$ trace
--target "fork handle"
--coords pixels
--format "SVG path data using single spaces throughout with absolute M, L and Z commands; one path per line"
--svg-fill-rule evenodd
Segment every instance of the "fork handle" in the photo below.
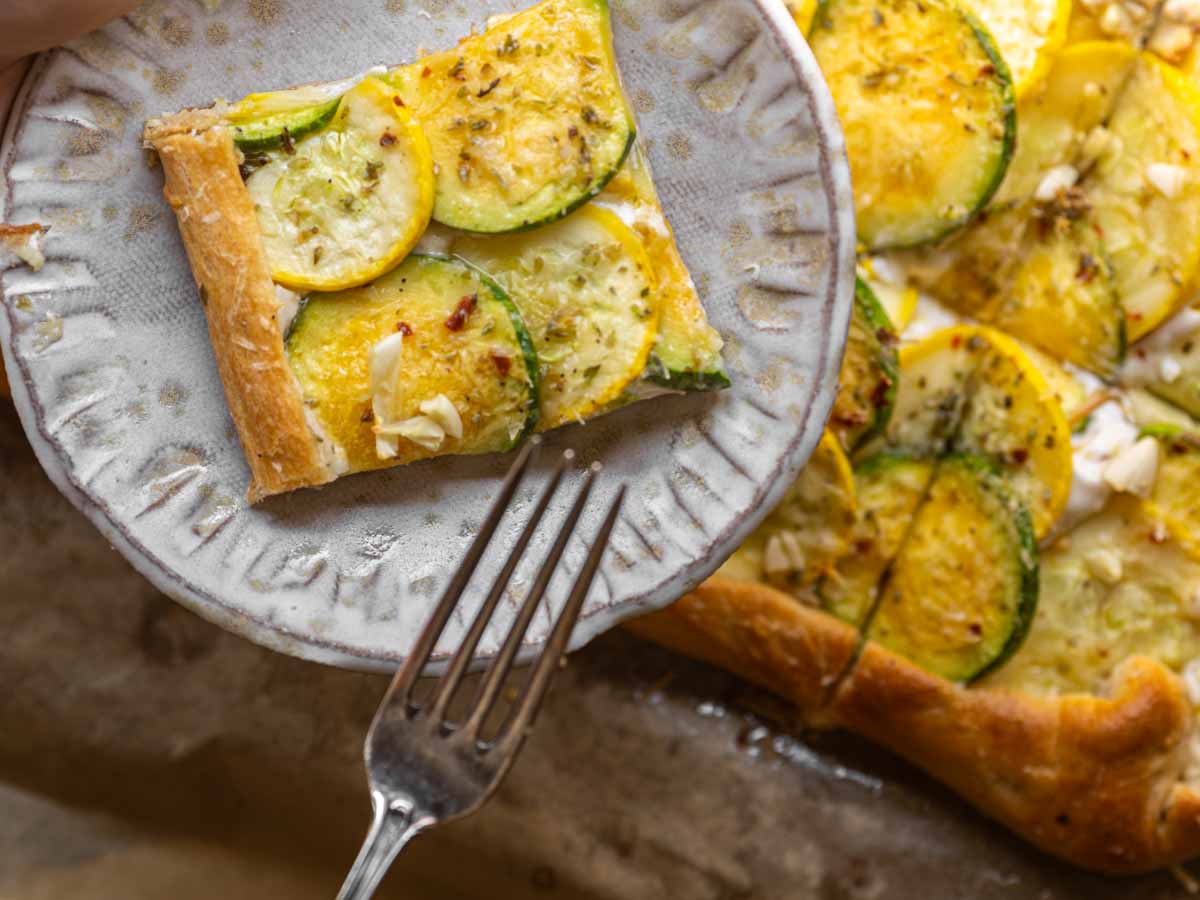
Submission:
M 338 900 L 370 900 L 400 850 L 416 835 L 434 822 L 432 817 L 421 815 L 410 802 L 402 799 L 389 798 L 380 791 L 372 790 L 371 796 L 373 811 L 372 824 L 357 858 L 338 895 Z

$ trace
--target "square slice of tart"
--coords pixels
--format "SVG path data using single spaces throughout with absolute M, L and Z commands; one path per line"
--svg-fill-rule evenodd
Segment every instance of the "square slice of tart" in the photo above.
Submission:
M 158 156 L 205 310 L 219 370 L 251 473 L 250 500 L 334 480 L 342 475 L 446 455 L 506 451 L 534 432 L 589 419 L 626 403 L 666 391 L 719 389 L 729 384 L 721 358 L 721 338 L 708 322 L 662 209 L 619 77 L 605 0 L 545 0 L 460 41 L 454 48 L 344 81 L 273 92 L 153 119 L 145 126 L 145 142 Z

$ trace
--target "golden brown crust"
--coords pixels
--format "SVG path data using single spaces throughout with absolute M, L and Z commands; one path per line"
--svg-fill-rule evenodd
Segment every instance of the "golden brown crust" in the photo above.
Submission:
M 212 344 L 230 409 L 253 477 L 247 495 L 252 503 L 270 495 L 332 481 L 306 419 L 301 395 L 288 362 L 276 315 L 278 302 L 250 197 L 240 177 L 238 155 L 228 128 L 212 110 L 190 110 L 147 123 L 144 140 L 159 154 L 165 178 L 164 193 L 175 213 L 206 314 Z
M 804 720 L 815 726 L 836 724 L 827 718 L 827 705 L 831 688 L 850 660 L 859 639 L 853 628 L 780 592 L 751 583 L 716 576 L 667 609 L 625 623 L 629 630 L 697 659 L 709 662 L 776 692 L 795 704 Z
M 764 585 L 714 578 L 667 609 L 629 624 L 634 632 L 723 667 L 767 687 L 796 703 L 810 723 L 846 728 L 886 746 L 952 787 L 969 801 L 1045 851 L 1084 867 L 1109 872 L 1137 872 L 1178 863 L 1200 854 L 1200 794 L 1181 781 L 1193 719 L 1180 680 L 1156 660 L 1135 656 L 1118 669 L 1109 697 L 1077 695 L 1043 698 L 997 689 L 968 688 L 952 684 L 870 643 L 832 695 L 826 688 L 830 673 L 837 673 L 857 638 L 853 629 Z

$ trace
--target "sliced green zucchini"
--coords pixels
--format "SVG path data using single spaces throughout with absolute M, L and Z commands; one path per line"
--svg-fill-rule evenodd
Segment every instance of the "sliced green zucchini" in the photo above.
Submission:
M 342 93 L 340 85 L 315 85 L 274 92 L 250 94 L 224 112 L 224 117 L 233 127 L 234 142 L 247 157 L 283 148 L 285 151 L 297 141 L 326 127 L 333 118 L 339 107 Z
M 962 226 L 991 199 L 1002 180 L 1014 148 L 1016 122 L 1011 77 L 990 36 L 972 15 L 950 0 L 823 0 L 816 15 L 809 41 L 831 89 L 844 131 L 854 187 L 859 237 L 872 250 L 905 247 L 935 240 Z
M 854 473 L 835 435 L 826 431 L 814 454 L 782 500 L 720 570 L 721 574 L 746 580 L 763 581 L 793 593 L 805 591 L 821 576 L 831 570 L 835 562 L 847 555 L 856 521 Z
M 406 110 L 396 104 L 397 96 L 380 80 L 369 77 L 343 96 L 336 116 L 326 129 L 293 145 L 291 153 L 279 153 L 250 176 L 246 186 L 253 201 L 263 244 L 275 282 L 296 291 L 334 291 L 365 284 L 395 266 L 415 245 L 428 225 L 433 203 L 433 166 L 429 149 L 419 125 Z
M 616 401 L 644 371 L 655 341 L 658 318 L 653 270 L 639 237 L 611 211 L 590 204 L 564 220 L 527 233 L 497 237 L 461 236 L 451 244 L 452 251 L 490 274 L 504 287 L 517 305 L 535 345 L 541 369 L 541 431 L 589 418 Z
M 867 283 L 861 277 L 856 280 L 855 299 L 839 381 L 839 389 L 829 421 L 848 452 L 885 429 L 892 414 L 899 378 L 895 331 L 884 309 Z
M 971 456 L 949 456 L 940 461 L 924 502 L 916 512 L 910 532 L 884 581 L 878 604 L 866 626 L 866 637 L 951 681 L 968 682 L 1001 665 L 1022 643 L 1034 616 L 1038 594 L 1038 551 L 1028 513 L 986 461 Z
M 1041 558 L 1041 595 L 1036 624 L 1023 647 L 1007 664 L 987 678 L 984 685 L 1044 695 L 1103 692 L 1118 666 L 1133 655 L 1148 655 L 1178 672 L 1200 655 L 1200 620 L 1196 616 L 1196 587 L 1200 582 L 1200 557 L 1187 539 L 1149 505 L 1128 494 L 1115 495 L 1104 510 L 1072 529 L 1069 540 L 1056 541 Z
M 1110 118 L 1137 58 L 1137 51 L 1130 44 L 1105 41 L 1091 41 L 1067 47 L 1060 53 L 1041 87 L 1023 97 L 1018 108 L 1018 144 L 1012 163 L 995 200 L 999 205 L 1033 199 L 1049 172 L 1063 166 L 1071 166 L 1077 175 L 1092 166 L 1105 144 L 1106 136 L 1102 127 Z
M 563 217 L 599 192 L 620 167 L 634 141 L 635 123 L 621 90 L 611 39 L 610 13 L 606 0 L 546 0 L 465 41 L 452 50 L 431 55 L 387 75 L 423 124 L 438 168 L 435 220 L 466 231 L 494 233 L 522 230 Z
M 936 462 L 893 453 L 884 453 L 864 460 L 853 470 L 858 516 L 849 540 L 851 552 L 839 559 L 834 570 L 819 580 L 816 589 L 823 606 L 827 611 L 855 626 L 862 626 L 876 601 L 878 588 L 886 572 L 901 549 L 913 518 L 925 495 L 934 472 Z
M 694 284 L 677 248 L 672 230 L 663 213 L 645 154 L 636 145 L 625 163 L 594 202 L 613 211 L 632 226 L 643 242 L 654 273 L 660 312 L 657 341 L 645 375 L 648 380 L 664 388 L 682 391 L 723 390 L 731 384 L 721 354 L 723 339 L 709 323 Z
M 1180 72 L 1149 53 L 1141 53 L 1108 125 L 1112 136 L 1108 152 L 1102 154 L 1085 186 L 1085 199 L 1091 209 L 1090 220 L 1101 232 L 1113 267 L 1116 287 L 1127 317 L 1129 340 L 1136 341 L 1159 325 L 1187 301 L 1200 266 L 1200 181 L 1195 170 L 1200 154 L 1200 89 Z
M 534 346 L 513 303 L 496 283 L 458 259 L 413 254 L 391 272 L 367 286 L 339 293 L 310 295 L 292 326 L 287 343 L 289 358 L 306 403 L 320 427 L 317 433 L 345 451 L 351 472 L 372 469 L 440 455 L 494 452 L 511 448 L 535 427 L 538 420 L 539 375 Z
M 975 319 L 996 326 L 1059 359 L 1066 360 L 1106 378 L 1113 377 L 1126 352 L 1124 312 L 1114 286 L 1112 273 L 1101 237 L 1085 222 L 1067 220 L 1047 221 L 1032 201 L 989 210 L 943 249 L 952 264 L 939 267 L 914 267 L 914 277 L 946 306 Z

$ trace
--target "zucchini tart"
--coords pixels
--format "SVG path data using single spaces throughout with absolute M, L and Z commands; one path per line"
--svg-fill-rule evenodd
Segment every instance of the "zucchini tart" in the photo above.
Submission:
M 784 499 L 716 577 L 672 607 L 631 623 L 632 630 L 765 685 L 794 702 L 811 726 L 852 729 L 899 753 L 1047 852 L 1094 870 L 1129 872 L 1182 863 L 1200 854 L 1200 312 L 1194 307 L 1200 280 L 1200 3 L 1013 2 L 960 4 L 942 0 L 824 0 L 795 7 L 842 114 L 860 214 L 860 285 L 837 399 L 825 438 Z
M 205 310 L 217 362 L 251 474 L 250 501 L 358 472 L 440 456 L 508 451 L 533 433 L 588 419 L 634 400 L 671 390 L 711 390 L 727 386 L 719 335 L 710 327 L 662 210 L 619 79 L 606 0 L 545 0 L 521 13 L 497 18 L 453 48 L 345 81 L 264 93 L 153 119 L 145 125 L 144 142 L 157 153 Z

